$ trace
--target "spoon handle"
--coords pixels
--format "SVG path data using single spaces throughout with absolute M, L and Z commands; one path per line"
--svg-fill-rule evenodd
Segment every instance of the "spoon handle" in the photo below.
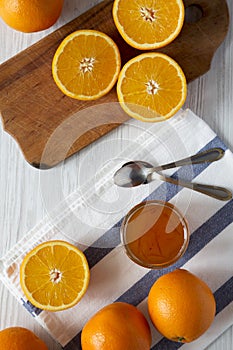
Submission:
M 222 187 L 197 183 L 194 183 L 178 179 L 174 179 L 170 177 L 165 176 L 159 173 L 155 174 L 158 175 L 160 179 L 161 180 L 177 185 L 194 190 L 195 191 L 200 192 L 211 197 L 224 201 L 227 201 L 232 198 L 232 192 L 227 189 Z
M 150 169 L 150 171 L 159 171 L 173 168 L 185 165 L 194 164 L 196 164 L 208 162 L 213 162 L 218 160 L 222 158 L 225 152 L 222 148 L 212 148 L 210 149 L 205 151 L 186 158 L 173 162 L 156 167 Z

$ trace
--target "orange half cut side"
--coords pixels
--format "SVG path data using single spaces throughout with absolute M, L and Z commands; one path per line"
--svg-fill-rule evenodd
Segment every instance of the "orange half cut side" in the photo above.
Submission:
M 43 243 L 37 246 L 26 255 L 20 267 L 20 281 L 23 292 L 29 301 L 35 306 L 43 310 L 56 311 L 64 310 L 73 306 L 83 297 L 87 289 L 89 283 L 90 275 L 88 263 L 84 254 L 76 247 L 68 242 L 55 240 Z
M 115 0 L 113 7 L 113 18 L 116 26 L 123 39 L 130 45 L 138 49 L 145 50 L 150 50 L 160 48 L 172 42 L 178 35 L 183 27 L 185 10 L 184 12 L 184 5 L 182 0 Z
M 187 85 L 185 76 L 181 68 L 176 61 L 164 54 L 158 53 L 144 53 L 132 59 L 125 64 L 120 73 L 117 86 L 117 91 L 118 99 L 122 107 L 127 114 L 136 119 L 146 122 L 153 122 L 166 120 L 174 115 L 182 106 L 186 100 L 187 90 Z
M 58 48 L 54 56 L 52 64 L 52 72 L 54 80 L 60 90 L 66 95 L 75 99 L 82 100 L 95 100 L 107 94 L 112 88 L 116 82 L 120 71 L 121 63 L 120 53 L 116 44 L 110 37 L 103 33 L 95 30 L 80 30 L 71 34 L 64 39 Z

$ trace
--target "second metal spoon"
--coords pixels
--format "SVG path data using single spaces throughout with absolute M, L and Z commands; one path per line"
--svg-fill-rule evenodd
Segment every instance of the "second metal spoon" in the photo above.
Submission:
M 170 178 L 172 177 L 165 176 L 159 173 L 154 173 L 156 178 L 163 181 L 193 190 L 209 196 L 219 200 L 226 201 L 230 200 L 232 197 L 232 193 L 227 189 L 223 187 L 211 185 L 202 184 L 198 183 L 194 183 L 180 179 Z

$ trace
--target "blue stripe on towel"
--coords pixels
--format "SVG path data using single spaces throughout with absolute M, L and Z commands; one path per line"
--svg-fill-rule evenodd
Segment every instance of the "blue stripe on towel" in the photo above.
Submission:
M 220 313 L 224 308 L 232 302 L 233 298 L 233 292 L 232 294 L 233 288 L 233 275 L 228 281 L 217 290 L 216 291 L 214 294 L 216 301 L 216 314 Z

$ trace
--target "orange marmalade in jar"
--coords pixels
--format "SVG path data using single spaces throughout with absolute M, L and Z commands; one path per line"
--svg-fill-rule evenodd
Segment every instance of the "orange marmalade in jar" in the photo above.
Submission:
M 183 216 L 174 205 L 167 202 L 154 200 L 140 203 L 132 209 L 129 212 L 124 219 L 121 228 L 121 238 L 127 254 L 131 260 L 144 267 L 151 268 L 163 268 L 171 265 L 179 259 L 183 255 L 187 248 L 189 240 L 189 230 L 187 222 Z

